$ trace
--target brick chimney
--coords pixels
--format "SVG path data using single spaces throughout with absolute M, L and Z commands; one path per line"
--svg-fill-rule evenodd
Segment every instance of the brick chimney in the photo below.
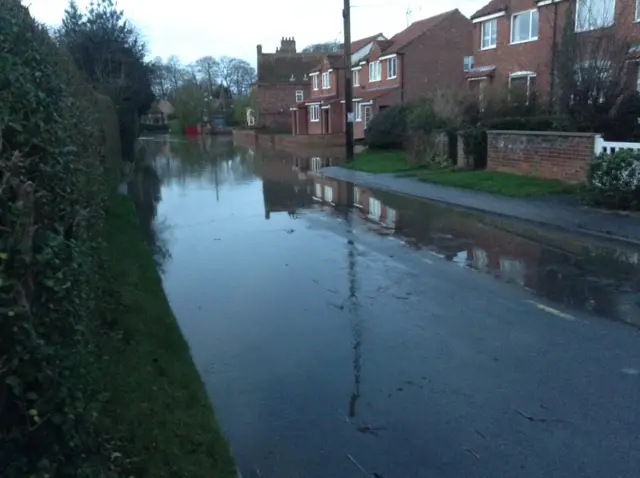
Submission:
M 287 54 L 294 54 L 297 52 L 296 47 L 296 43 L 294 37 L 283 37 L 281 40 L 281 45 L 277 52 Z

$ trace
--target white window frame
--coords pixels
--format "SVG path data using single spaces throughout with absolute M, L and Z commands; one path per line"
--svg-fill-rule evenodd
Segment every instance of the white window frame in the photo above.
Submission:
M 509 94 L 509 99 L 511 99 L 511 85 L 512 79 L 520 79 L 525 78 L 527 79 L 527 83 L 526 100 L 525 104 L 529 105 L 530 100 L 531 96 L 531 78 L 536 78 L 537 76 L 535 72 L 529 71 L 524 71 L 522 72 L 518 72 L 510 74 L 508 82 Z
M 362 112 L 362 120 L 364 123 L 365 130 L 371 120 L 372 116 L 372 110 L 371 103 L 365 105 L 361 105 L 361 108 L 364 108 Z M 366 114 L 368 110 L 369 112 L 369 120 L 367 120 Z
M 361 102 L 355 102 L 354 108 L 355 110 L 355 114 L 356 118 L 355 121 L 358 122 L 362 121 L 362 107 Z
M 529 42 L 533 41 L 537 41 L 539 37 L 539 16 L 538 9 L 531 9 L 524 11 L 515 13 L 511 17 L 511 32 L 510 36 L 511 44 L 517 44 Z M 514 28 L 516 18 L 525 15 L 529 15 L 529 37 L 524 40 L 515 40 L 515 34 L 516 32 Z M 533 26 L 533 15 L 534 13 L 538 15 L 538 29 L 535 33 L 535 36 L 533 36 L 532 28 Z
M 353 86 L 360 86 L 360 69 L 356 69 L 352 71 L 353 81 Z
M 304 91 L 302 90 L 296 90 L 295 95 L 296 99 L 296 103 L 298 103 L 304 101 Z
M 331 76 L 330 72 L 323 72 L 322 75 L 322 88 L 323 90 L 332 88 L 331 87 Z
M 312 122 L 319 122 L 320 120 L 320 106 L 321 105 L 318 104 L 314 105 L 310 105 L 309 108 L 309 121 Z
M 370 197 L 369 200 L 368 216 L 373 219 L 378 220 L 381 218 L 382 212 L 382 202 L 377 199 L 373 197 Z
M 315 185 L 315 196 L 316 198 L 321 200 L 322 198 L 322 186 L 321 184 L 316 182 Z
M 378 82 L 382 80 L 382 72 L 381 63 L 378 59 L 378 61 L 374 61 L 369 63 L 369 82 Z
M 324 200 L 332 204 L 333 204 L 333 187 L 331 186 L 325 185 L 324 188 Z
M 392 57 L 387 60 L 387 79 L 393 79 L 397 78 L 397 57 Z M 393 77 L 391 74 L 391 67 L 392 63 L 394 66 L 393 71 Z
M 609 27 L 615 24 L 615 12 L 616 0 L 576 0 L 576 7 L 575 30 L 577 32 L 585 32 Z M 594 22 L 589 16 L 582 19 L 584 24 L 581 23 L 581 15 L 584 15 L 584 9 L 588 7 L 584 4 L 587 4 L 589 9 L 591 9 L 591 2 L 599 2 L 597 1 L 608 2 L 608 6 L 610 7 L 610 12 L 611 17 L 605 22 L 601 20 Z
M 640 22 L 640 0 L 636 0 L 636 4 L 635 19 L 636 22 Z
M 361 189 L 358 187 L 354 186 L 354 206 L 361 208 L 363 207 L 361 203 Z
M 466 72 L 470 71 L 474 66 L 475 59 L 473 55 L 467 55 L 469 56 L 464 56 L 463 63 L 463 70 Z M 470 59 L 470 63 L 471 64 L 467 65 L 467 60 Z
M 313 90 L 316 91 L 319 89 L 318 74 L 316 74 L 312 76 L 312 80 Z
M 485 50 L 492 49 L 497 47 L 497 36 L 498 18 L 494 18 L 485 21 L 481 23 L 480 31 L 481 35 L 480 49 Z M 489 41 L 490 43 L 493 39 L 493 43 L 486 44 L 486 46 L 484 42 L 485 38 L 485 27 L 493 25 L 492 29 L 489 36 Z M 494 32 L 495 34 L 495 39 L 494 36 Z

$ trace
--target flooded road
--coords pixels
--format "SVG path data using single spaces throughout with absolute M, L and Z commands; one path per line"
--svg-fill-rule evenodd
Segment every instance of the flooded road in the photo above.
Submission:
M 640 253 L 636 250 L 601 244 L 516 223 L 358 187 L 323 177 L 318 171 L 331 160 L 238 148 L 227 138 L 190 141 L 145 140 L 146 160 L 129 186 L 163 275 L 165 289 L 244 478 L 457 477 L 638 477 L 640 464 Z

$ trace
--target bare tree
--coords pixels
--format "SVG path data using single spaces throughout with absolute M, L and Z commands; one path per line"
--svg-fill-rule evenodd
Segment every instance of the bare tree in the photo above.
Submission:
M 613 29 L 614 12 L 605 8 L 591 11 L 587 9 L 587 1 L 579 5 L 577 13 L 570 6 L 565 15 L 565 22 L 560 41 L 555 54 L 556 63 L 554 68 L 556 77 L 557 93 L 555 100 L 557 110 L 569 114 L 581 124 L 597 125 L 602 117 L 613 116 L 621 101 L 628 93 L 628 69 L 632 43 L 631 31 L 620 21 Z M 618 15 L 625 17 L 629 12 L 626 5 L 620 5 L 621 10 Z
M 179 58 L 175 55 L 171 55 L 167 60 L 166 64 L 166 68 L 168 80 L 170 87 L 173 91 L 177 90 L 184 80 L 184 68 Z
M 152 63 L 152 86 L 154 93 L 158 98 L 165 99 L 168 97 L 170 89 L 169 74 L 167 65 L 163 61 L 161 57 L 156 57 Z
M 216 78 L 218 77 L 219 63 L 213 56 L 206 56 L 197 60 L 196 63 L 201 80 L 205 82 L 210 99 L 214 96 L 214 90 L 216 82 Z
M 341 50 L 341 44 L 338 40 L 329 41 L 320 43 L 313 44 L 306 47 L 302 50 L 302 53 L 322 53 L 326 52 L 328 53 L 333 52 L 337 52 Z

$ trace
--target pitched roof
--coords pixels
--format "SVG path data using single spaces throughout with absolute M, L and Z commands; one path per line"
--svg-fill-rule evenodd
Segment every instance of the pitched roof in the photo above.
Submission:
M 291 83 L 298 84 L 308 82 L 308 76 L 305 81 L 305 77 L 313 68 L 313 67 L 322 61 L 325 55 L 324 53 L 308 54 L 297 53 L 293 54 L 263 54 L 258 57 L 258 83 Z
M 456 13 L 462 15 L 457 8 L 444 13 L 415 22 L 404 30 L 398 33 L 391 38 L 392 43 L 391 46 L 384 50 L 384 54 L 394 53 L 398 52 L 420 36 L 436 26 L 444 19 Z
M 374 35 L 354 41 L 352 41 L 351 46 L 351 52 L 354 53 L 366 46 L 367 44 L 376 40 L 380 37 L 386 38 L 381 32 Z M 341 48 L 345 47 L 341 44 Z
M 490 2 L 473 14 L 470 18 L 473 19 L 496 13 L 504 10 L 509 7 L 510 1 L 508 0 L 490 0 Z

